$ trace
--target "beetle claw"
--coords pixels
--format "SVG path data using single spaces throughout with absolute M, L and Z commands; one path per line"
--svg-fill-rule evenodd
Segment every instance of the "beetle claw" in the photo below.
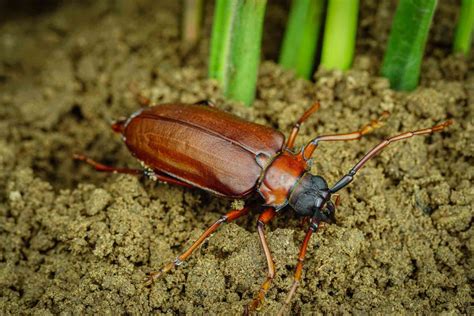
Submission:
M 145 277 L 143 281 L 145 286 L 151 286 L 155 281 L 157 279 L 161 276 L 162 272 L 163 271 L 158 271 L 160 272 L 151 272 Z
M 172 269 L 178 265 L 179 265 L 183 262 L 177 258 L 175 260 L 169 263 L 163 267 L 163 268 L 158 271 L 150 272 L 144 280 L 144 284 L 145 286 L 149 286 L 154 283 L 155 280 L 159 278 L 165 273 L 169 272 Z

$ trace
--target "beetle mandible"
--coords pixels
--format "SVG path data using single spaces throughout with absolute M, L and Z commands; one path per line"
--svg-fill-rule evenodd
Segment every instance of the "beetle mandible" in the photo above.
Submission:
M 322 176 L 310 174 L 311 157 L 320 142 L 356 140 L 380 126 L 380 120 L 374 120 L 357 131 L 344 134 L 334 134 L 315 137 L 298 151 L 293 146 L 301 124 L 321 106 L 317 102 L 307 109 L 294 126 L 287 141 L 282 133 L 269 127 L 246 121 L 236 116 L 218 109 L 210 101 L 202 101 L 194 104 L 163 104 L 140 109 L 128 118 L 114 123 L 111 127 L 119 133 L 129 150 L 144 166 L 144 170 L 106 166 L 83 155 L 75 155 L 76 159 L 85 161 L 99 171 L 140 175 L 144 174 L 152 179 L 188 187 L 196 187 L 222 197 L 243 199 L 256 198 L 262 200 L 263 210 L 257 221 L 257 230 L 268 267 L 268 273 L 257 294 L 245 310 L 256 310 L 262 302 L 275 274 L 275 266 L 265 236 L 264 227 L 288 204 L 298 215 L 309 218 L 307 232 L 300 248 L 293 283 L 280 312 L 288 305 L 297 288 L 301 278 L 304 259 L 311 235 L 317 231 L 322 222 L 333 223 L 337 204 L 331 201 L 331 196 L 349 184 L 364 164 L 391 143 L 418 135 L 422 135 L 440 131 L 453 123 L 449 120 L 429 128 L 406 132 L 386 139 L 366 153 L 363 157 L 351 170 L 331 187 Z M 187 259 L 197 247 L 223 223 L 228 223 L 248 214 L 252 207 L 247 205 L 241 209 L 232 210 L 216 221 L 187 250 L 156 272 L 150 272 L 145 283 L 149 284 Z

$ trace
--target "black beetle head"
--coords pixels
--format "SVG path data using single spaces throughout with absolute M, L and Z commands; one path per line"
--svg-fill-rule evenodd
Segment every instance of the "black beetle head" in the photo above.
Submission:
M 334 204 L 330 201 L 331 195 L 326 181 L 322 177 L 313 175 L 309 173 L 305 173 L 296 185 L 291 194 L 289 200 L 289 204 L 299 216 L 310 216 L 317 220 L 330 223 L 334 223 L 334 213 L 335 209 Z

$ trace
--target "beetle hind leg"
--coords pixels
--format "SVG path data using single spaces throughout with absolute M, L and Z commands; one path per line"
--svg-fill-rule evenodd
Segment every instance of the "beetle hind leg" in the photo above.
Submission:
M 84 155 L 80 154 L 74 154 L 73 157 L 76 160 L 82 161 L 90 165 L 96 169 L 98 171 L 102 172 L 119 173 L 137 175 L 143 174 L 143 171 L 139 169 L 125 168 L 116 167 L 105 165 L 94 160 Z
M 140 169 L 128 168 L 116 167 L 105 165 L 94 160 L 84 155 L 78 154 L 74 154 L 73 157 L 76 160 L 82 161 L 90 165 L 100 172 L 105 172 L 126 174 L 137 175 L 143 175 L 154 181 L 166 182 L 165 183 L 178 185 L 186 187 L 193 187 L 191 185 L 173 177 L 167 175 L 163 173 L 156 170 L 146 169 Z
M 158 271 L 152 272 L 148 274 L 144 281 L 145 286 L 151 285 L 154 281 L 177 266 L 178 266 L 187 259 L 193 252 L 196 249 L 213 233 L 224 223 L 228 223 L 233 221 L 249 213 L 250 209 L 249 207 L 243 207 L 245 208 L 233 210 L 224 215 L 207 229 L 187 250 L 180 255 L 174 260 L 165 265 Z

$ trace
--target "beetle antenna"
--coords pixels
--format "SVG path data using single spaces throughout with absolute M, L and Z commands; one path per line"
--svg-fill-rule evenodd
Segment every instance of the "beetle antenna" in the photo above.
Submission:
M 338 191 L 348 185 L 353 179 L 355 175 L 365 164 L 369 160 L 375 156 L 387 146 L 393 142 L 402 140 L 410 138 L 414 136 L 429 134 L 441 131 L 450 125 L 454 124 L 453 120 L 449 120 L 429 128 L 406 132 L 401 134 L 390 137 L 386 139 L 377 145 L 367 153 L 364 156 L 355 166 L 334 185 L 329 191 L 330 193 L 334 193 Z

